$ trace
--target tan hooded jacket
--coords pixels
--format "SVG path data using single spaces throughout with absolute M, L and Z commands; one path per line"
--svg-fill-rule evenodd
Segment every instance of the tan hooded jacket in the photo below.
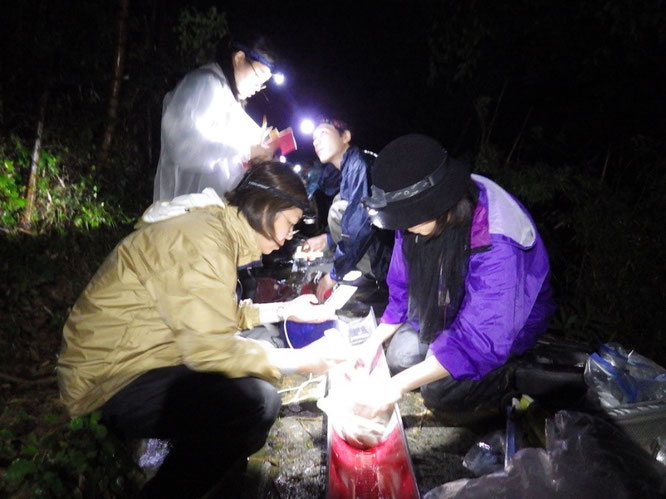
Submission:
M 184 214 L 152 223 L 140 222 L 135 231 L 118 244 L 99 269 L 75 304 L 64 327 L 63 344 L 57 367 L 58 380 L 63 401 L 72 416 L 83 415 L 100 407 L 118 391 L 142 374 L 152 369 L 183 364 L 194 370 L 221 372 L 231 377 L 255 376 L 272 381 L 280 376 L 279 370 L 268 362 L 266 352 L 259 342 L 240 337 L 236 332 L 259 325 L 259 310 L 249 302 L 238 304 L 236 296 L 237 268 L 258 260 L 261 254 L 255 233 L 246 220 L 234 207 L 224 207 L 221 201 L 217 205 L 185 209 Z

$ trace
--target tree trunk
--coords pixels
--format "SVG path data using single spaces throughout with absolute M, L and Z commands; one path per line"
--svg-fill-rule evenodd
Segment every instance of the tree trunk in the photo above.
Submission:
M 150 16 L 146 22 L 144 45 L 144 57 L 152 57 L 156 51 L 155 48 L 154 35 L 156 27 L 157 13 L 157 6 L 154 0 L 151 3 Z M 153 163 L 153 129 L 152 110 L 151 99 L 145 99 L 146 111 L 146 143 L 147 147 L 146 152 L 146 164 L 152 167 Z
M 113 76 L 110 89 L 110 95 L 107 116 L 107 125 L 104 132 L 100 152 L 100 160 L 105 162 L 112 141 L 118 112 L 119 98 L 123 77 L 126 54 L 127 30 L 127 22 L 129 10 L 129 0 L 119 0 L 120 5 L 120 9 L 117 22 L 117 36 L 116 54 L 114 60 L 114 67 Z
M 27 189 L 25 197 L 26 202 L 26 206 L 19 223 L 20 227 L 24 229 L 29 230 L 31 226 L 31 220 L 36 194 L 36 185 L 38 174 L 38 168 L 41 151 L 41 145 L 44 126 L 45 116 L 48 98 L 48 90 L 45 90 L 42 94 L 40 101 L 40 106 L 36 137 L 31 158 L 31 165 Z

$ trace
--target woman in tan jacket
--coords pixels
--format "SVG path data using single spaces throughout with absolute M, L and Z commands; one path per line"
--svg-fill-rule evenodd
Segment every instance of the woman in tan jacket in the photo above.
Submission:
M 259 305 L 236 301 L 237 269 L 258 262 L 262 254 L 268 254 L 292 237 L 293 229 L 309 206 L 302 180 L 286 165 L 272 162 L 253 166 L 223 202 L 212 189 L 153 204 L 144 214 L 135 231 L 122 240 L 103 263 L 74 306 L 64 327 L 64 338 L 57 369 L 62 398 L 72 417 L 100 409 L 109 428 L 126 438 L 168 438 L 175 444 L 158 473 L 142 490 L 146 497 L 198 497 L 207 491 L 229 469 L 262 446 L 280 408 L 280 399 L 272 383 L 285 371 L 323 372 L 342 359 L 327 337 L 301 350 L 278 349 L 240 335 L 238 331 L 293 316 L 312 321 L 328 317 L 331 311 L 310 304 L 310 297 L 301 297 L 289 303 Z

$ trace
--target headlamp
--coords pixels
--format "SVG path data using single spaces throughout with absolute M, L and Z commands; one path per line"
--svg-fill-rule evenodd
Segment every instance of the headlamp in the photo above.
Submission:
M 247 57 L 251 59 L 259 62 L 263 64 L 269 68 L 272 73 L 275 69 L 275 63 L 269 60 L 264 56 L 255 50 L 250 48 L 243 44 L 239 43 L 234 43 L 233 45 L 236 49 L 241 51 L 245 53 Z
M 310 225 L 314 223 L 316 218 L 314 213 L 309 205 L 300 201 L 293 197 L 271 186 L 265 184 L 250 180 L 247 184 L 270 192 L 271 194 L 281 198 L 302 210 L 303 214 L 301 219 L 305 224 Z

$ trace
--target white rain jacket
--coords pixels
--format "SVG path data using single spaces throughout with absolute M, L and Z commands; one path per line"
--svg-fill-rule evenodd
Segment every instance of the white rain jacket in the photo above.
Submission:
M 233 94 L 227 80 L 218 64 L 213 63 L 201 67 L 187 74 L 173 90 L 167 94 L 164 100 L 161 127 L 161 151 L 154 183 L 153 201 L 170 200 L 179 195 L 201 192 L 205 187 L 212 187 L 220 196 L 235 187 L 244 171 L 243 163 L 249 160 L 251 146 L 261 142 L 261 129 L 244 110 Z

